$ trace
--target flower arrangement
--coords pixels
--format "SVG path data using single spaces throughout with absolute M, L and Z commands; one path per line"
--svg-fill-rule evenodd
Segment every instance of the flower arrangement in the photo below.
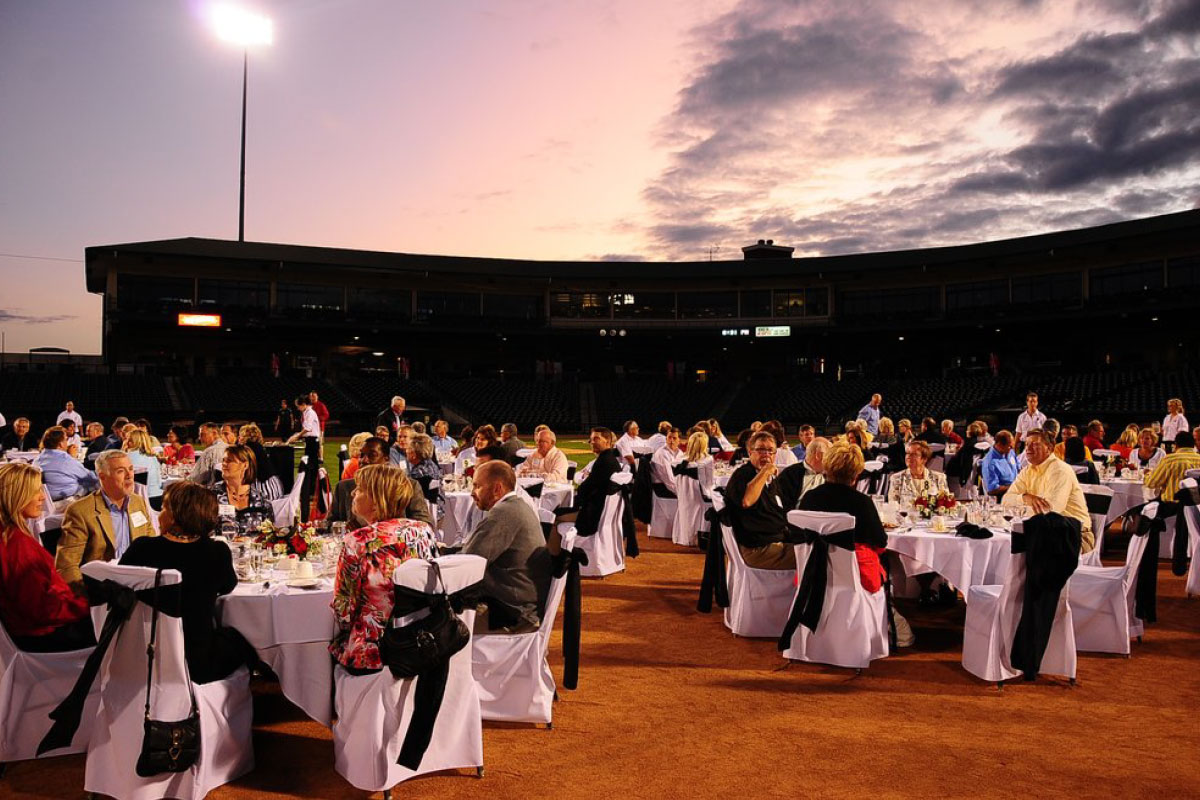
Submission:
M 1118 455 L 1111 459 L 1108 465 L 1112 470 L 1115 477 L 1121 477 L 1123 470 L 1129 468 L 1130 465 L 1127 463 L 1125 459 Z
M 301 560 L 317 555 L 320 551 L 321 541 L 313 523 L 300 523 L 292 529 L 286 528 L 277 528 L 268 520 L 259 525 L 259 533 L 254 542 L 270 549 L 278 556 L 296 555 Z
M 942 516 L 950 513 L 957 505 L 957 501 L 953 494 L 946 492 L 918 496 L 913 503 L 915 509 L 922 518 L 928 519 L 934 516 Z

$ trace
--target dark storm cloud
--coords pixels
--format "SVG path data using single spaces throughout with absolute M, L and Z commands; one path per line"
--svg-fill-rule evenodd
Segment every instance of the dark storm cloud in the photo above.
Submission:
M 41 316 L 24 314 L 2 309 L 0 309 L 0 323 L 9 322 L 31 324 L 42 324 L 60 322 L 72 320 L 78 318 L 74 315 L 47 315 Z
M 658 257 L 695 258 L 698 246 L 733 245 L 768 236 L 806 252 L 833 253 L 952 244 L 1186 209 L 1200 152 L 1200 59 L 1194 58 L 1193 33 L 1200 30 L 1200 0 L 1080 0 L 1075 34 L 1050 53 L 1025 56 L 1013 49 L 1004 62 L 980 52 L 945 55 L 936 30 L 922 28 L 898 1 L 839 4 L 817 0 L 783 5 L 762 0 L 744 0 L 734 11 L 701 30 L 697 47 L 707 58 L 680 93 L 678 107 L 664 122 L 663 140 L 672 146 L 671 164 L 642 191 L 652 217 L 645 231 Z M 814 186 L 829 196 L 828 171 L 886 159 L 899 159 L 902 166 L 868 171 L 880 190 L 824 200 L 825 207 L 803 218 L 778 201 L 778 193 L 798 197 Z M 1017 6 L 1023 14 L 1050 13 L 1051 4 L 1011 0 L 971 6 L 983 22 L 1005 19 Z M 1001 119 L 1005 145 L 984 145 L 972 120 Z M 1092 13 L 1119 30 L 1105 31 L 1092 26 Z

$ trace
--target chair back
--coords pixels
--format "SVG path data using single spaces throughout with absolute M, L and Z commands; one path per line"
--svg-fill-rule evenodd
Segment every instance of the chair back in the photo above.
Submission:
M 302 479 L 296 479 L 289 493 L 284 497 L 270 501 L 274 520 L 275 527 L 283 527 L 292 525 L 300 505 L 300 497 L 304 482 Z M 307 462 L 308 456 L 302 456 L 301 461 L 301 473 Z
M 1088 469 L 1087 465 L 1081 465 L 1072 465 L 1072 468 L 1076 475 L 1085 475 L 1088 473 Z
M 1080 484 L 1092 524 L 1092 529 L 1095 539 L 1095 545 L 1092 551 L 1086 554 L 1081 554 L 1081 563 L 1100 566 L 1100 554 L 1102 550 L 1105 525 L 1108 513 L 1114 498 L 1114 490 L 1109 486 L 1086 484 Z
M 790 510 L 787 515 L 788 523 L 796 527 L 811 530 L 826 536 L 851 530 L 855 527 L 856 519 L 849 513 Z M 829 587 L 840 586 L 859 585 L 859 572 L 857 559 L 853 550 L 848 550 L 838 547 L 829 547 Z M 798 579 L 803 575 L 804 569 L 813 548 L 810 544 L 796 545 L 797 553 L 797 573 Z

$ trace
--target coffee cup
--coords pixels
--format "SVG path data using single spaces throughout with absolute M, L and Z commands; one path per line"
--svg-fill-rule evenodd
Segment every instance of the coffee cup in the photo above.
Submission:
M 313 578 L 313 567 L 311 563 L 307 561 L 299 561 L 295 569 L 295 574 L 297 578 Z
M 278 570 L 289 572 L 293 572 L 296 568 L 298 561 L 298 557 L 295 555 L 290 555 L 279 560 L 276 565 Z

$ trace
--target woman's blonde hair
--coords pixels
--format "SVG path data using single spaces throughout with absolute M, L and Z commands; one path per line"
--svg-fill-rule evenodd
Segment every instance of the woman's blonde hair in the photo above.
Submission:
M 128 436 L 122 449 L 126 452 L 135 451 L 150 456 L 154 455 L 150 435 L 140 429 L 134 429 Z
M 723 434 L 719 423 L 716 418 L 710 418 L 708 422 L 711 435 L 715 438 L 720 438 Z
M 0 535 L 7 544 L 9 530 L 15 527 L 27 534 L 33 535 L 21 510 L 42 493 L 42 479 L 40 470 L 31 465 L 19 462 L 13 462 L 0 465 Z
M 1127 427 L 1121 434 L 1116 443 L 1117 444 L 1127 447 L 1134 447 L 1138 445 L 1138 432 Z
M 686 460 L 690 462 L 700 461 L 708 455 L 709 436 L 702 431 L 697 431 L 688 438 L 686 452 Z
M 893 421 L 888 417 L 881 417 L 878 424 L 878 433 L 882 436 L 888 436 L 896 434 Z
M 253 443 L 264 444 L 264 439 L 263 434 L 260 427 L 254 423 L 249 423 L 242 426 L 238 432 L 238 442 L 241 444 Z
M 1184 409 L 1182 400 L 1178 398 L 1170 398 L 1167 404 L 1169 412 L 1176 410 L 1180 413 L 1183 413 Z
M 389 464 L 363 466 L 355 474 L 355 489 L 369 497 L 375 507 L 378 521 L 396 519 L 400 517 L 410 501 L 412 495 L 411 484 L 405 472 L 399 467 Z
M 843 441 L 835 443 L 828 448 L 824 455 L 823 463 L 826 479 L 832 482 L 842 484 L 853 484 L 863 469 L 864 459 L 861 449 Z
M 353 435 L 349 440 L 347 447 L 347 451 L 350 458 L 356 458 L 360 455 L 362 447 L 366 440 L 372 437 L 374 434 L 367 432 L 361 432 Z

